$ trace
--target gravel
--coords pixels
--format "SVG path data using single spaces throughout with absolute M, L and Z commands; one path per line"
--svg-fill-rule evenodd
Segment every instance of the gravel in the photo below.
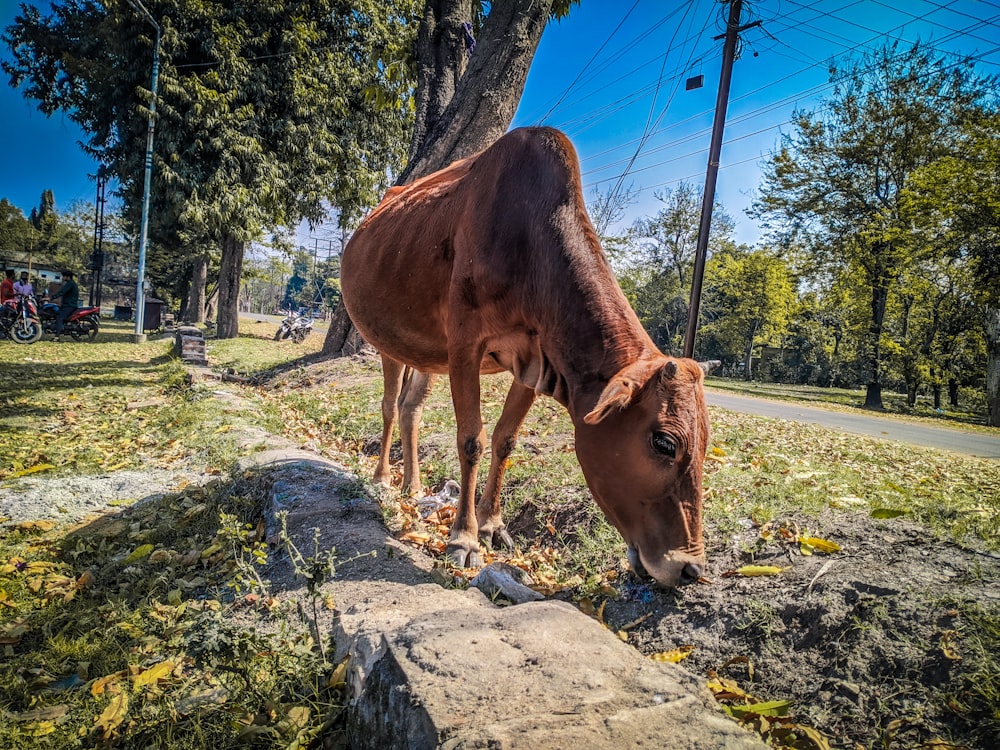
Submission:
M 29 476 L 7 481 L 0 490 L 0 521 L 7 523 L 18 523 L 37 520 L 51 520 L 61 523 L 75 523 L 93 515 L 113 512 L 122 505 L 131 505 L 138 501 L 162 496 L 193 483 L 204 483 L 208 477 L 190 470 L 149 468 L 141 471 L 120 471 L 100 475 L 47 477 L 43 475 Z

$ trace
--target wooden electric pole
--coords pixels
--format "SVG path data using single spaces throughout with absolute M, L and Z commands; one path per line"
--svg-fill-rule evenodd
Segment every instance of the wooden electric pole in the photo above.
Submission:
M 704 271 L 714 200 L 732 73 L 739 33 L 760 24 L 758 20 L 743 27 L 739 26 L 743 0 L 730 0 L 729 16 L 725 34 L 715 38 L 724 38 L 723 60 L 713 126 L 696 251 L 691 293 L 684 348 L 684 357 L 693 357 L 695 336 L 697 328 Z

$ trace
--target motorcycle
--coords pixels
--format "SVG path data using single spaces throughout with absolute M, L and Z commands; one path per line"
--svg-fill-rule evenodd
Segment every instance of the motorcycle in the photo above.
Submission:
M 70 336 L 76 340 L 84 339 L 88 341 L 93 341 L 98 333 L 100 325 L 100 308 L 95 306 L 77 308 L 72 312 L 64 323 L 62 333 Z M 44 332 L 56 335 L 56 324 L 60 306 L 52 302 L 42 302 L 40 321 Z
M 295 343 L 301 343 L 312 332 L 313 324 L 313 317 L 301 315 L 293 311 L 289 311 L 287 315 L 280 325 L 278 331 L 275 333 L 274 340 L 279 341 L 287 338 L 292 340 Z
M 32 297 L 18 294 L 15 298 L 9 299 L 4 302 L 0 311 L 0 331 L 15 342 L 23 344 L 31 344 L 36 342 L 43 336 L 43 329 L 38 317 L 37 307 L 35 301 Z

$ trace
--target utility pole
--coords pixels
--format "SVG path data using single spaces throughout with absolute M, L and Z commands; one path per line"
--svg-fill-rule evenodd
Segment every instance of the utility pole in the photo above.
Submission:
M 697 328 L 704 271 L 715 193 L 732 73 L 739 33 L 760 24 L 759 20 L 743 27 L 739 26 L 743 0 L 730 0 L 729 16 L 725 34 L 714 38 L 718 40 L 724 38 L 723 60 L 714 119 L 696 251 L 684 349 L 684 357 L 693 357 L 694 341 Z

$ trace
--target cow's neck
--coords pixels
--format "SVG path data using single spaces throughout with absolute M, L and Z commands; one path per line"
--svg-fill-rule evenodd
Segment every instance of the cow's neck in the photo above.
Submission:
M 571 294 L 560 295 L 542 318 L 537 342 L 542 370 L 534 386 L 536 391 L 553 397 L 567 408 L 574 422 L 578 423 L 596 405 L 598 398 L 611 379 L 624 368 L 640 360 L 662 357 L 629 305 L 612 274 L 608 269 L 606 273 L 590 274 L 577 285 L 570 286 Z

